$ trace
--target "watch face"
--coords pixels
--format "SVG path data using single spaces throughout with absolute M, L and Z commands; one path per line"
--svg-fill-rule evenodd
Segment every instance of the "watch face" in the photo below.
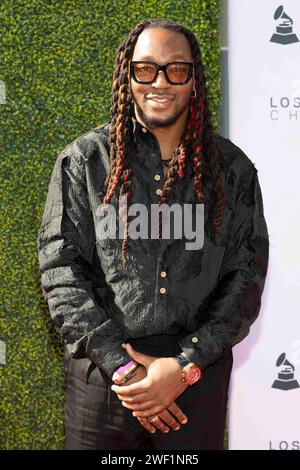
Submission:
M 191 385 L 197 382 L 201 377 L 201 372 L 199 368 L 197 367 L 191 367 L 186 373 L 186 374 L 185 378 L 188 384 Z

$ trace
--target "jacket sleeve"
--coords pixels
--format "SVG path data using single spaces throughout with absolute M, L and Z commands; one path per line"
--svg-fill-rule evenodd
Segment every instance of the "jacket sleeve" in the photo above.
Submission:
M 258 316 L 261 304 L 261 298 L 264 287 L 268 264 L 269 252 L 269 237 L 263 211 L 263 205 L 261 191 L 255 166 L 251 167 L 243 177 L 237 193 L 235 208 L 229 241 L 226 247 L 219 275 L 218 283 L 212 295 L 210 304 L 206 307 L 205 312 L 198 312 L 205 320 L 198 329 L 178 342 L 191 361 L 195 363 L 203 370 L 221 356 L 224 351 L 238 343 L 248 335 L 251 325 Z
M 132 359 L 122 345 L 125 340 L 119 328 L 108 316 L 105 310 L 105 304 L 101 305 L 101 299 L 95 295 L 95 278 L 93 262 L 97 259 L 97 276 L 101 267 L 96 251 L 94 226 L 88 200 L 85 173 L 78 155 L 66 154 L 62 151 L 58 156 L 53 169 L 37 243 L 39 264 L 41 272 L 41 285 L 43 296 L 48 303 L 50 314 L 57 332 L 61 335 L 71 356 L 75 358 L 88 357 L 111 378 L 116 369 Z

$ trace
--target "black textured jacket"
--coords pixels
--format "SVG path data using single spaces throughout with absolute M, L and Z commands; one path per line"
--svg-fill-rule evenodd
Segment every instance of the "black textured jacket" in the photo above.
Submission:
M 185 250 L 185 238 L 179 239 L 129 239 L 127 250 L 127 268 L 120 265 L 121 239 L 97 239 L 97 210 L 104 196 L 104 182 L 109 166 L 108 124 L 106 123 L 82 135 L 69 144 L 56 158 L 38 238 L 38 253 L 41 272 L 41 287 L 56 329 L 62 337 L 71 356 L 75 358 L 88 357 L 110 377 L 118 367 L 129 361 L 130 357 L 124 348 L 124 343 L 128 341 L 138 350 L 154 356 L 164 355 L 167 348 L 172 355 L 183 350 L 203 370 L 249 333 L 250 326 L 258 316 L 267 271 L 269 251 L 269 238 L 263 212 L 263 204 L 256 168 L 250 159 L 228 139 L 215 134 L 225 186 L 227 203 L 220 232 L 216 235 L 211 230 L 214 211 L 211 176 L 206 162 L 203 171 L 203 184 L 205 199 L 205 236 L 203 248 L 196 250 Z M 157 204 L 159 197 L 155 191 L 163 186 L 164 176 L 159 145 L 156 137 L 133 118 L 132 141 L 134 150 L 132 155 L 133 187 L 131 203 Z M 185 178 L 177 180 L 167 203 L 198 203 L 193 187 L 193 174 L 191 163 L 187 162 Z

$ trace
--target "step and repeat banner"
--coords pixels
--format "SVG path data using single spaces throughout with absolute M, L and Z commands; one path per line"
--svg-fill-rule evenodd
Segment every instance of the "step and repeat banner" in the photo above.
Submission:
M 264 449 L 277 450 L 300 450 L 300 241 L 300 17 L 300 0 L 286 0 L 282 5 L 279 1 L 267 0 L 229 0 L 228 10 L 229 54 L 229 138 L 244 151 L 256 166 L 263 196 L 264 212 L 270 237 L 270 251 L 269 268 L 259 317 L 253 325 L 247 338 L 233 348 L 234 365 L 230 384 L 228 418 L 230 450 Z

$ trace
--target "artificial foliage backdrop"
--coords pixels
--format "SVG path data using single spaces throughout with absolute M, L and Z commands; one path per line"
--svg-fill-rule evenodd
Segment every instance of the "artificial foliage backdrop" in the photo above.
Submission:
M 194 31 L 200 43 L 208 83 L 209 99 L 216 131 L 218 128 L 218 108 L 220 100 L 220 79 L 219 0 L 172 0 L 168 1 L 154 0 L 100 0 L 1 0 L 0 7 L 0 80 L 6 91 L 5 102 L 0 105 L 0 141 L 1 155 L 0 178 L 1 203 L 0 218 L 0 340 L 6 344 L 6 362 L 2 353 L 0 368 L 0 449 L 61 449 L 63 442 L 63 421 L 64 381 L 62 357 L 62 341 L 55 332 L 40 287 L 40 275 L 37 256 L 37 238 L 52 169 L 57 155 L 65 146 L 82 133 L 109 120 L 111 81 L 116 53 L 119 44 L 136 24 L 143 19 L 162 17 L 181 22 Z

